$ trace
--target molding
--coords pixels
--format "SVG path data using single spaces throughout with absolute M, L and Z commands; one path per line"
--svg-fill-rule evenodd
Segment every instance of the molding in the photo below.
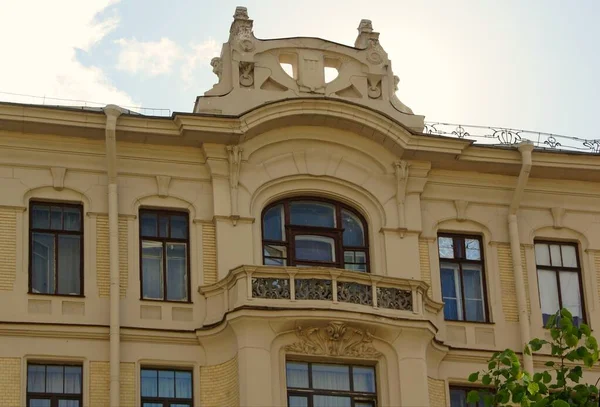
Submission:
M 222 215 L 217 215 L 213 217 L 213 221 L 215 222 L 220 221 L 229 221 L 234 222 L 234 227 L 236 223 L 246 223 L 251 224 L 255 222 L 255 218 L 253 217 L 228 216 Z
M 67 169 L 64 167 L 51 167 L 50 170 L 53 180 L 53 188 L 58 191 L 61 191 L 64 187 L 64 180 L 66 173 Z
M 555 207 L 551 208 L 551 210 L 552 215 L 553 219 L 553 226 L 555 229 L 559 229 L 563 227 L 563 222 L 564 216 L 566 212 L 565 208 L 559 207 Z
M 459 200 L 454 200 L 454 203 L 456 211 L 456 219 L 460 222 L 467 220 L 466 212 L 469 205 L 469 201 Z
M 169 191 L 170 183 L 172 179 L 170 176 L 166 176 L 158 175 L 156 176 L 157 190 L 157 195 L 162 198 L 165 198 L 169 196 Z
M 2 205 L 1 205 L 0 206 L 0 210 L 4 210 L 18 212 L 25 212 L 27 211 L 27 207 L 23 206 Z

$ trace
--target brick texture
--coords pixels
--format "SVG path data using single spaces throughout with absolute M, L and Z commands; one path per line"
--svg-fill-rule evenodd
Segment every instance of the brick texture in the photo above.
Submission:
M 99 361 L 90 361 L 90 376 L 89 387 L 90 407 L 108 407 L 110 403 L 110 366 L 109 362 Z M 122 362 L 120 365 L 120 407 L 134 407 L 136 398 L 135 387 L 135 364 Z
M 202 240 L 203 262 L 203 268 L 204 284 L 211 284 L 217 282 L 218 278 L 217 269 L 216 236 L 216 229 L 214 224 L 203 224 L 202 231 Z
M 110 289 L 109 241 L 108 215 L 98 215 L 96 222 L 97 241 L 96 244 L 96 275 L 99 294 L 100 297 L 109 297 Z M 123 299 L 126 294 L 128 283 L 128 224 L 127 219 L 119 219 L 118 233 L 119 237 L 119 259 L 120 281 L 120 294 Z
M 597 280 L 597 283 L 599 294 L 600 297 L 600 253 L 596 252 L 594 256 L 594 260 L 595 272 Z
M 429 393 L 430 407 L 446 407 L 446 394 L 445 381 L 432 378 L 428 376 L 428 389 Z
M 0 406 L 5 407 L 21 406 L 20 394 L 21 388 L 21 358 L 0 358 Z
M 502 306 L 506 321 L 513 322 L 518 322 L 519 318 L 518 313 L 518 306 L 516 296 L 516 288 L 513 267 L 511 250 L 509 244 L 498 244 L 498 257 L 500 277 L 502 292 Z M 525 251 L 523 246 L 521 246 L 521 256 L 528 310 L 531 312 L 529 290 L 528 275 L 525 258 Z
M 431 271 L 429 251 L 429 245 L 428 241 L 424 239 L 419 239 L 419 255 L 420 263 L 421 279 L 429 285 L 428 293 L 430 297 L 432 296 L 431 287 Z
M 235 407 L 239 406 L 238 362 L 236 357 L 226 362 L 218 365 L 200 367 L 200 404 L 204 407 Z
M 14 285 L 16 274 L 16 211 L 0 211 L 0 291 L 12 291 Z

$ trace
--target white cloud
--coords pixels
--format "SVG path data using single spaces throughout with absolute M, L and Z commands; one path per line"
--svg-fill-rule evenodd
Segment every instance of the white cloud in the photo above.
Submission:
M 199 65 L 206 65 L 202 68 L 210 68 L 209 63 L 212 58 L 220 55 L 220 45 L 213 39 L 209 39 L 199 44 L 191 45 L 191 52 L 186 56 L 185 61 L 181 68 L 181 76 L 184 82 L 189 85 L 194 81 L 194 75 L 195 69 L 199 67 Z
M 181 79 L 188 85 L 193 82 L 195 70 L 201 65 L 207 65 L 203 68 L 209 68 L 209 63 L 212 58 L 219 55 L 220 47 L 214 39 L 209 39 L 197 44 L 191 44 L 185 49 L 173 41 L 167 38 L 162 38 L 158 41 L 141 42 L 135 39 L 126 39 L 122 38 L 115 41 L 121 47 L 116 68 L 132 74 L 141 74 L 149 77 L 173 72 L 177 67 L 180 72 Z
M 176 43 L 167 38 L 163 38 L 159 41 L 155 42 L 140 42 L 135 39 L 121 39 L 114 41 L 122 47 L 118 58 L 117 69 L 131 73 L 141 73 L 149 76 L 153 76 L 170 72 L 174 62 L 182 57 L 182 50 Z
M 4 39 L 2 46 L 3 57 L 0 66 L 0 92 L 6 92 L 94 102 L 119 104 L 123 106 L 131 106 L 136 104 L 128 94 L 116 88 L 99 68 L 85 66 L 77 60 L 76 49 L 88 50 L 102 39 L 118 25 L 118 18 L 114 15 L 97 20 L 97 15 L 116 1 L 112 0 L 64 0 L 59 3 L 46 1 L 22 1 L 0 1 L 0 38 Z M 42 103 L 41 99 L 27 99 L 0 93 L 0 100 L 6 100 L 27 103 Z M 47 99 L 47 104 L 74 104 L 71 102 L 63 102 Z

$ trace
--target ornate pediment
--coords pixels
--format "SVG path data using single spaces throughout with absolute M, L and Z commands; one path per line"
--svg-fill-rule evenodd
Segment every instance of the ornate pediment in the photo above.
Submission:
M 342 322 L 333 321 L 324 327 L 315 327 L 303 328 L 298 325 L 296 332 L 299 341 L 284 347 L 287 352 L 312 355 L 343 356 L 363 358 L 377 358 L 381 356 L 381 353 L 375 349 L 372 343 L 373 335 L 369 332 L 360 328 L 349 326 Z

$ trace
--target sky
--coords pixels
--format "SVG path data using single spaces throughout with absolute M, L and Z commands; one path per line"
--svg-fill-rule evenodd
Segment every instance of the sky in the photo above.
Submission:
M 0 0 L 0 100 L 27 103 L 61 104 L 57 98 L 134 107 L 157 108 L 156 114 L 191 111 L 196 97 L 211 88 L 217 80 L 209 64 L 211 58 L 219 55 L 222 42 L 226 42 L 234 10 L 237 5 L 247 6 L 257 38 L 302 36 L 319 37 L 352 46 L 361 18 L 371 20 L 400 80 L 397 96 L 416 113 L 431 121 L 508 127 L 588 138 L 600 138 L 594 118 L 600 111 L 600 23 L 600 1 L 520 0 L 361 0 L 278 0 L 160 0 Z

